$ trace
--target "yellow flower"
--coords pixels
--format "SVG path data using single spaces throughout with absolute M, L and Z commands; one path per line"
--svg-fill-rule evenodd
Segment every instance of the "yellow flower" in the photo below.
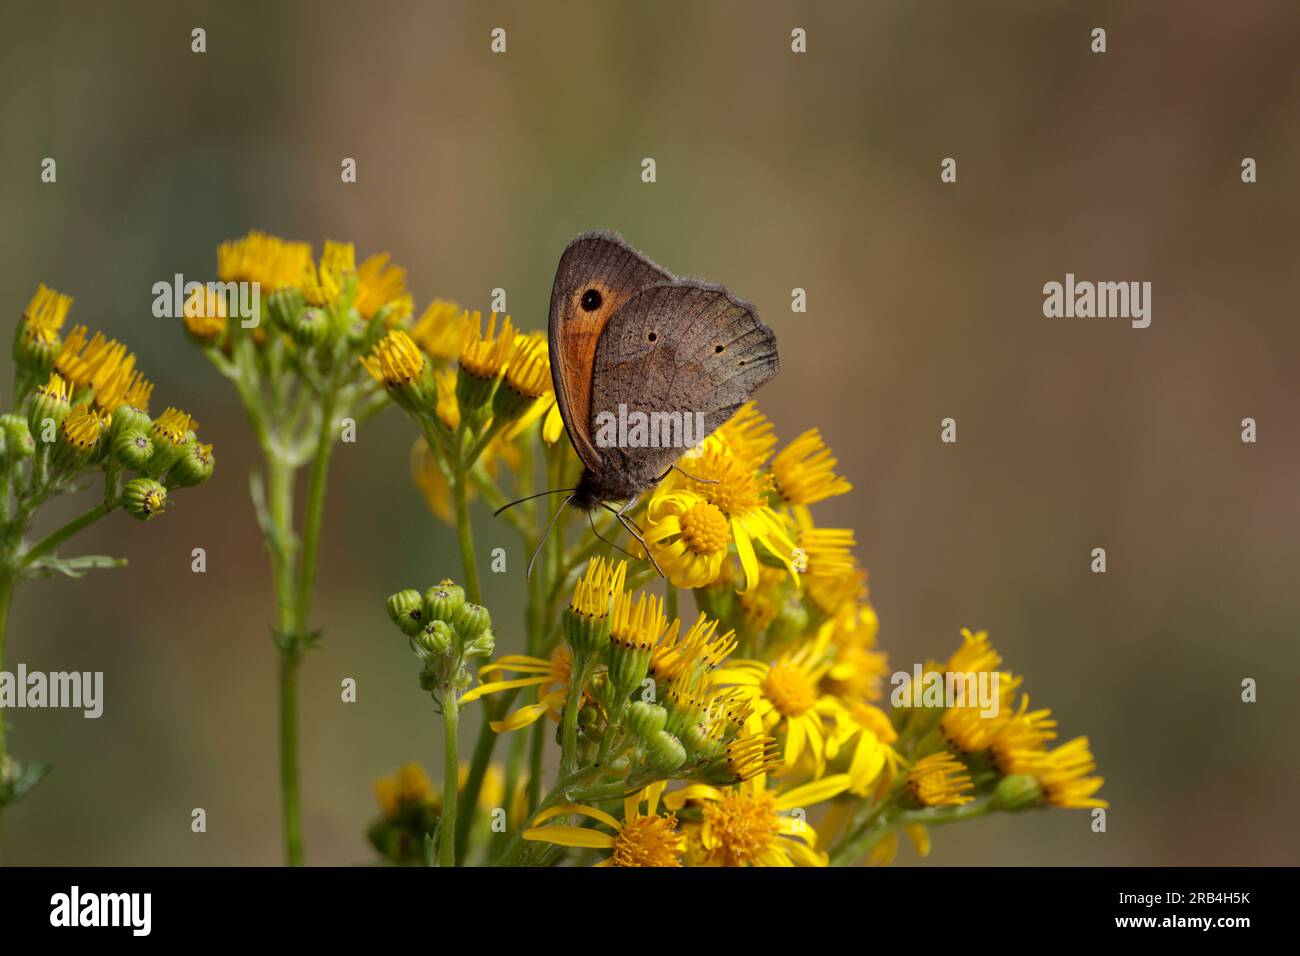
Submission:
M 424 370 L 424 356 L 411 338 L 402 329 L 393 329 L 375 345 L 370 355 L 361 357 L 359 361 L 377 382 L 389 388 L 398 388 L 418 383 Z
M 486 328 L 483 332 L 481 314 L 475 311 L 468 321 L 459 358 L 460 367 L 462 371 L 478 379 L 489 380 L 498 376 L 504 369 L 511 354 L 515 333 L 508 315 L 504 316 L 499 331 L 497 327 L 497 313 L 493 312 Z
M 696 783 L 667 796 L 665 803 L 678 809 L 688 803 L 700 808 L 700 823 L 685 826 L 690 843 L 689 860 L 692 865 L 736 867 L 755 866 L 827 866 L 827 855 L 817 850 L 818 836 L 807 820 L 807 809 L 841 794 L 849 787 L 847 774 L 837 774 L 782 791 L 767 789 L 765 777 L 757 776 L 730 788 L 722 789 Z
M 87 342 L 87 328 L 81 324 L 73 328 L 55 360 L 55 370 L 72 385 L 74 391 L 84 387 L 98 389 L 125 367 L 127 374 L 134 368 L 135 360 L 124 345 L 97 333 Z
M 720 510 L 701 496 L 689 491 L 676 491 L 660 488 L 652 495 L 646 510 L 644 536 L 645 544 L 654 560 L 673 585 L 686 588 L 700 588 L 712 583 L 719 577 L 731 538 L 729 522 Z
M 82 403 L 74 407 L 61 426 L 64 440 L 73 448 L 83 451 L 92 447 L 98 440 L 103 428 L 103 421 L 95 412 L 90 403 Z
M 819 691 L 819 683 L 830 665 L 825 656 L 827 637 L 824 633 L 791 653 L 783 654 L 770 664 L 755 660 L 735 661 L 717 671 L 716 679 L 719 684 L 733 684 L 743 689 L 754 700 L 754 712 L 769 733 L 781 727 L 785 732 L 783 755 L 786 769 L 791 769 L 805 752 L 811 755 L 815 777 L 824 772 L 827 738 L 826 719 L 839 719 L 844 707 L 834 698 Z
M 23 314 L 23 333 L 29 340 L 50 343 L 54 342 L 64 322 L 73 302 L 72 297 L 60 293 L 39 283 L 38 288 Z
M 557 721 L 564 704 L 572 675 L 571 658 L 567 647 L 559 643 L 548 660 L 524 655 L 507 655 L 480 669 L 480 679 L 490 674 L 510 672 L 529 675 L 525 677 L 482 683 L 461 697 L 461 703 L 468 703 L 486 695 L 523 687 L 537 686 L 539 695 L 537 703 L 521 707 L 502 720 L 490 722 L 492 729 L 498 733 L 516 730 L 533 723 L 548 713 Z
M 1057 720 L 1052 719 L 1050 708 L 1029 712 L 1029 697 L 1025 694 L 1017 712 L 999 724 L 989 745 L 989 755 L 993 764 L 1004 774 L 1013 773 L 1010 767 L 1018 765 L 1017 755 L 1033 751 L 1041 751 L 1047 742 L 1056 739 Z
M 411 336 L 423 350 L 436 360 L 446 361 L 458 357 L 465 339 L 469 320 L 467 312 L 454 302 L 435 298 L 424 311 L 411 330 Z
M 961 631 L 963 645 L 949 658 L 945 671 L 958 673 L 987 671 L 991 672 L 998 669 L 1002 662 L 1002 658 L 991 645 L 986 630 L 974 633 L 964 627 Z
M 405 807 L 433 804 L 433 790 L 429 780 L 422 767 L 416 763 L 407 763 L 394 774 L 377 779 L 374 784 L 376 799 L 383 817 L 390 820 L 397 818 Z
M 974 798 L 968 794 L 974 787 L 964 764 L 944 750 L 916 761 L 909 770 L 907 776 L 908 791 L 916 801 L 926 806 L 958 806 L 971 802 Z
M 875 649 L 878 626 L 877 616 L 870 604 L 846 606 L 842 613 L 823 626 L 830 629 L 830 643 L 833 659 L 824 681 L 824 689 L 847 702 L 855 700 L 872 701 L 880 698 L 885 677 L 889 674 L 888 655 Z
M 746 579 L 745 591 L 755 586 L 759 578 L 759 564 L 754 547 L 755 540 L 785 564 L 790 573 L 797 578 L 797 570 L 793 563 L 794 546 L 783 520 L 768 503 L 771 480 L 769 475 L 755 470 L 754 464 L 748 457 L 734 453 L 727 443 L 727 439 L 715 433 L 705 440 L 696 453 L 687 459 L 684 472 L 675 470 L 667 481 L 669 488 L 689 490 L 717 507 L 730 523 L 730 529 Z
M 352 243 L 343 243 L 326 240 L 318 268 L 309 257 L 304 265 L 301 283 L 303 294 L 308 303 L 317 306 L 328 306 L 341 294 L 348 275 L 355 273 L 355 251 Z
M 220 337 L 227 327 L 227 315 L 225 298 L 214 290 L 204 288 L 196 289 L 184 305 L 182 319 L 187 330 L 197 339 L 203 342 L 211 342 Z
M 664 785 L 659 782 L 627 798 L 624 803 L 623 822 L 595 807 L 573 804 L 562 804 L 547 809 L 534 817 L 533 826 L 523 832 L 523 839 L 550 843 L 561 846 L 610 850 L 610 855 L 596 866 L 612 867 L 680 867 L 686 839 L 678 830 L 675 814 L 658 814 L 658 801 Z M 547 820 L 574 814 L 584 816 L 603 824 L 612 830 L 612 834 L 593 828 L 562 825 L 538 826 Z M 646 812 L 640 810 L 643 799 L 646 804 Z
M 830 497 L 846 493 L 852 489 L 852 485 L 845 479 L 834 474 L 837 461 L 823 442 L 818 429 L 813 428 L 796 438 L 772 459 L 770 466 L 776 492 L 786 503 L 799 506 L 812 504 Z
M 147 411 L 148 403 L 153 387 L 139 372 L 124 364 L 95 391 L 94 402 L 98 410 L 105 415 L 110 415 L 125 403 L 142 411 Z
M 173 407 L 169 407 L 153 422 L 151 430 L 154 437 L 161 440 L 174 447 L 182 447 L 188 439 L 189 432 L 197 429 L 199 424 L 187 414 Z
M 551 375 L 546 344 L 539 336 L 517 336 L 511 355 L 506 366 L 503 379 L 494 396 L 493 414 L 500 417 L 503 422 L 512 422 L 509 434 L 516 437 L 541 415 L 544 409 L 539 400 L 551 391 Z
M 298 285 L 311 261 L 311 247 L 309 243 L 287 241 L 252 230 L 247 237 L 222 243 L 218 250 L 218 275 L 221 281 L 258 282 L 264 295 L 281 288 Z
M 719 441 L 736 457 L 750 464 L 753 469 L 758 470 L 767 459 L 776 444 L 774 429 L 770 421 L 757 410 L 755 403 L 751 401 L 743 406 L 725 423 L 716 432 Z
M 403 268 L 389 264 L 390 255 L 386 252 L 369 256 L 356 271 L 357 287 L 354 305 L 360 315 L 368 322 L 382 307 L 391 306 L 385 318 L 390 326 L 408 317 L 412 313 L 413 303 L 405 287 L 406 272 Z
M 626 575 L 626 561 L 615 562 L 597 555 L 589 561 L 586 572 L 576 582 L 570 607 L 573 612 L 585 618 L 603 618 L 609 615 L 616 597 L 621 593 Z
M 1018 751 L 1010 755 L 1005 773 L 1028 773 L 1038 780 L 1049 805 L 1065 808 L 1108 808 L 1108 802 L 1093 795 L 1105 784 L 1103 778 L 1087 776 L 1097 769 L 1086 737 L 1078 737 L 1050 751 Z
M 700 613 L 695 623 L 683 637 L 680 633 L 680 621 L 674 620 L 653 650 L 648 673 L 659 683 L 668 684 L 715 667 L 736 649 L 737 643 L 734 631 L 730 630 L 717 635 L 718 622 Z

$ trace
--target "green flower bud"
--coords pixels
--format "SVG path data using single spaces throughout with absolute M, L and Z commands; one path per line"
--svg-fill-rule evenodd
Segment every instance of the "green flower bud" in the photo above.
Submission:
M 810 618 L 807 610 L 797 597 L 792 596 L 782 602 L 777 615 L 769 626 L 767 638 L 772 646 L 782 646 L 802 637 L 809 632 Z
M 1002 778 L 997 785 L 993 795 L 994 808 L 1005 811 L 1015 812 L 1043 805 L 1044 795 L 1040 784 L 1031 774 L 1016 774 Z
M 52 469 L 56 472 L 74 472 L 88 462 L 96 451 L 102 435 L 102 423 L 88 402 L 74 407 L 69 415 L 60 426 L 50 461 Z
M 664 731 L 658 731 L 650 737 L 647 743 L 647 754 L 652 765 L 661 772 L 670 773 L 678 769 L 686 762 L 687 753 L 680 740 L 671 734 Z
M 489 628 L 472 640 L 465 648 L 465 657 L 490 657 L 495 649 L 495 636 Z
M 425 626 L 418 636 L 417 640 L 421 648 L 432 654 L 447 655 L 455 643 L 455 635 L 451 627 L 445 621 L 435 620 Z
M 409 637 L 413 637 L 424 628 L 422 601 L 419 592 L 414 589 L 407 589 L 396 593 L 388 598 L 386 608 L 391 621 Z
M 597 616 L 589 616 L 570 607 L 566 607 L 563 613 L 563 618 L 565 637 L 576 659 L 585 659 L 605 649 L 609 643 L 611 621 L 608 613 Z
M 62 347 L 62 339 L 54 332 L 48 337 L 38 334 L 31 334 L 31 330 L 25 327 L 25 323 L 19 326 L 14 341 L 13 356 L 16 367 L 38 377 L 46 376 L 53 369 L 54 361 Z
M 152 420 L 146 412 L 133 406 L 122 404 L 113 412 L 110 428 L 110 439 L 115 442 L 120 435 L 127 432 L 143 432 L 147 435 L 151 430 Z
M 55 430 L 49 435 L 52 442 L 57 436 L 57 429 L 68 416 L 71 410 L 67 387 L 61 378 L 53 376 L 48 384 L 38 386 L 34 391 L 28 418 L 29 431 L 33 435 L 44 435 L 48 427 L 47 422 L 52 422 Z
M 291 335 L 298 316 L 306 307 L 306 301 L 301 289 L 295 287 L 278 289 L 265 298 L 268 314 L 273 324 Z
M 331 322 L 325 310 L 309 306 L 300 312 L 291 320 L 287 330 L 294 342 L 305 348 L 313 347 L 326 339 L 331 329 Z
M 451 622 L 456 612 L 465 602 L 465 590 L 448 579 L 444 579 L 440 584 L 427 590 L 424 595 L 423 602 L 426 620 L 441 620 Z
M 148 435 L 141 431 L 131 431 L 120 434 L 112 444 L 112 451 L 114 459 L 125 468 L 140 469 L 149 461 L 153 452 L 153 444 Z
M 13 356 L 18 370 L 38 378 L 48 375 L 62 347 L 62 342 L 58 333 L 72 304 L 73 298 L 41 284 L 26 308 L 16 328 L 13 346 Z
M 190 416 L 173 408 L 169 408 L 151 423 L 149 434 L 154 446 L 154 452 L 145 469 L 152 475 L 159 476 L 164 474 L 180 459 L 192 437 L 192 421 Z
M 642 740 L 647 740 L 664 728 L 667 718 L 667 711 L 661 706 L 637 700 L 629 707 L 626 719 L 627 726 L 636 737 Z
M 723 754 L 724 748 L 720 741 L 709 735 L 702 724 L 697 723 L 690 726 L 681 738 L 686 751 L 692 759 L 702 759 L 712 760 Z
M 138 519 L 147 521 L 164 511 L 167 503 L 167 492 L 165 487 L 157 481 L 147 478 L 136 478 L 126 484 L 123 494 L 123 504 L 127 512 Z
M 214 469 L 215 461 L 211 444 L 204 444 L 191 440 L 187 444 L 180 457 L 170 469 L 168 476 L 171 483 L 181 487 L 187 487 L 201 484 L 210 478 Z
M 464 641 L 470 641 L 477 637 L 489 628 L 491 623 L 489 611 L 481 605 L 465 602 L 455 612 L 451 622 Z
M 19 415 L 11 413 L 0 416 L 0 429 L 3 429 L 5 437 L 5 450 L 7 455 L 12 458 L 25 458 L 34 454 L 35 444 L 28 426 L 26 419 Z

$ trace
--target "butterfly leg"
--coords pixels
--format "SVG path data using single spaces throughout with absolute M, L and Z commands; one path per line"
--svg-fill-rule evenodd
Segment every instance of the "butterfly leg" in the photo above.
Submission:
M 600 534 L 595 525 L 593 512 L 588 512 L 589 523 L 593 534 L 598 539 L 631 558 L 636 558 L 633 554 Z
M 641 544 L 646 556 L 660 577 L 666 577 L 647 545 L 642 534 L 631 520 L 631 519 L 620 512 L 616 512 L 616 516 L 625 529 Z

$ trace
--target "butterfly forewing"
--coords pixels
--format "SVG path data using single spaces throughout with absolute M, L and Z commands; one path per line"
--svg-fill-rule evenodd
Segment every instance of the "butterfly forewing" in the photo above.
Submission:
M 749 304 L 735 298 L 722 288 L 687 279 L 652 287 L 635 294 L 607 322 L 596 346 L 590 406 L 590 431 L 596 440 L 601 436 L 602 415 L 626 419 L 634 412 L 656 417 L 661 427 L 648 430 L 648 445 L 628 441 L 629 434 L 614 442 L 592 440 L 601 463 L 594 470 L 620 480 L 624 491 L 648 489 L 687 450 L 679 443 L 662 444 L 664 436 L 683 435 L 697 443 L 732 416 L 780 367 L 774 335 Z
M 593 368 L 598 341 L 612 316 L 640 290 L 651 285 L 673 281 L 672 275 L 632 249 L 614 233 L 598 232 L 579 235 L 565 249 L 556 272 L 551 301 L 548 327 L 551 368 L 556 397 L 568 434 L 581 461 L 589 470 L 599 467 L 600 459 L 589 432 Z

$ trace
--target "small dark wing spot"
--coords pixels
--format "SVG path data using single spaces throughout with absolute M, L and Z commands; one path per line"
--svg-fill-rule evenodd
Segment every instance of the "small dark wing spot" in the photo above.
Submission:
M 580 304 L 583 310 L 589 312 L 594 311 L 599 308 L 602 303 L 602 297 L 599 291 L 595 289 L 588 289 L 583 293 Z
M 652 331 L 647 335 L 648 341 L 653 342 L 657 340 L 657 333 Z
M 716 344 L 714 349 L 715 353 L 720 353 L 724 350 L 724 346 L 720 344 Z

